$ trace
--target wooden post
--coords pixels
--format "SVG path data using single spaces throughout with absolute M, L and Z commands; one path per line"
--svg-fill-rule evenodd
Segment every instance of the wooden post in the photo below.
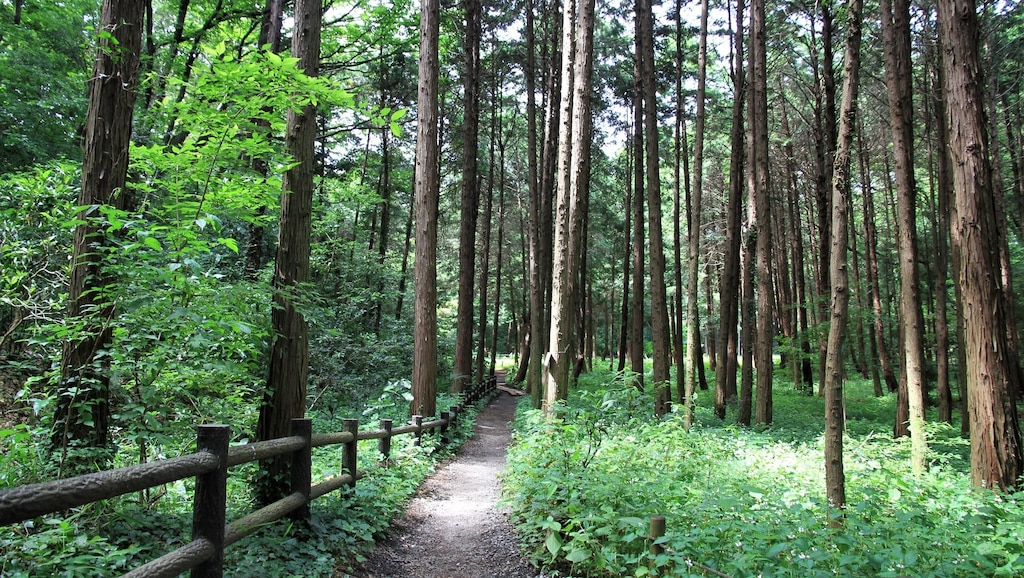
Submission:
M 649 537 L 651 542 L 650 549 L 651 554 L 656 556 L 664 552 L 664 546 L 655 542 L 666 534 L 666 518 L 663 516 L 652 516 L 650 520 L 649 533 Z
M 448 433 L 450 422 L 450 414 L 449 410 L 440 412 L 440 417 L 444 422 L 440 428 L 440 443 L 443 445 L 447 445 L 450 441 L 448 438 Z
M 393 419 L 380 419 L 380 428 L 386 432 L 386 436 L 379 439 L 379 452 L 382 456 L 382 460 L 386 463 L 390 462 L 391 440 L 391 431 L 393 427 Z
M 214 546 L 214 555 L 192 570 L 191 574 L 192 578 L 221 578 L 223 574 L 224 542 L 226 515 L 226 497 L 227 463 L 230 428 L 225 425 L 200 425 L 197 429 L 197 451 L 210 453 L 216 456 L 220 462 L 216 470 L 197 476 L 194 497 L 192 540 L 205 539 Z
M 308 520 L 310 516 L 309 500 L 311 481 L 311 439 L 312 429 L 311 418 L 296 418 L 291 420 L 291 435 L 301 437 L 305 440 L 304 446 L 292 454 L 291 473 L 291 493 L 297 492 L 305 496 L 306 500 L 304 505 L 292 511 L 288 516 L 294 520 Z
M 415 445 L 420 447 L 422 440 L 422 431 L 423 415 L 413 415 L 412 420 L 417 429 L 415 433 Z
M 349 473 L 352 478 L 349 487 L 354 489 L 358 475 L 357 468 L 357 457 L 358 435 L 359 423 L 358 419 L 347 418 L 343 420 L 343 431 L 352 433 L 352 441 L 348 442 L 343 445 L 343 471 Z

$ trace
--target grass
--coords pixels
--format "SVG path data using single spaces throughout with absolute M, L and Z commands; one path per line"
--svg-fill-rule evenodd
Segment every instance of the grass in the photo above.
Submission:
M 870 382 L 849 381 L 846 388 L 847 426 L 844 451 L 848 502 L 841 529 L 828 524 L 840 514 L 826 501 L 823 459 L 823 400 L 800 393 L 778 378 L 774 390 L 774 424 L 749 428 L 736 427 L 733 407 L 724 421 L 712 416 L 709 392 L 699 392 L 695 427 L 686 433 L 679 412 L 658 420 L 652 414 L 654 400 L 650 393 L 640 394 L 613 374 L 599 371 L 583 377 L 556 422 L 550 422 L 524 404 L 517 415 L 517 435 L 504 480 L 506 502 L 534 560 L 557 575 L 590 576 L 772 576 L 1010 576 L 1024 575 L 1024 496 L 972 490 L 968 485 L 969 444 L 959 436 L 959 427 L 928 423 L 930 470 L 918 478 L 910 473 L 909 441 L 891 439 L 895 397 L 873 398 Z M 665 515 L 668 533 L 658 541 L 665 551 L 651 555 L 647 532 L 650 516 Z

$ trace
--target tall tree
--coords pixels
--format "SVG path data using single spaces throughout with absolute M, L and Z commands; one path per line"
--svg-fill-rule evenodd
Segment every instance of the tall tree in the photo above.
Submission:
M 699 311 L 698 307 L 699 259 L 703 186 L 703 167 L 706 106 L 705 102 L 707 66 L 708 0 L 702 0 L 699 37 L 696 103 L 696 116 L 692 197 L 687 207 L 688 227 L 687 327 L 685 377 L 686 414 L 684 418 L 687 427 L 692 424 L 693 396 L 698 364 L 704 364 L 699 341 Z
M 68 296 L 67 321 L 78 329 L 63 346 L 58 399 L 51 445 L 62 452 L 62 461 L 71 445 L 102 450 L 97 454 L 74 457 L 71 469 L 84 470 L 94 465 L 105 466 L 109 458 L 110 375 L 108 359 L 100 354 L 111 342 L 112 332 L 110 322 L 114 316 L 116 279 L 104 268 L 104 251 L 112 245 L 112 235 L 100 221 L 103 206 L 122 211 L 128 206 L 130 195 L 127 179 L 134 106 L 136 99 L 145 5 L 144 0 L 103 0 L 100 16 L 101 29 L 89 84 L 89 104 L 85 127 L 82 179 L 77 205 L 91 208 L 83 210 L 80 223 L 75 226 Z
M 414 284 L 414 342 L 412 384 L 413 399 L 410 408 L 411 413 L 431 416 L 436 412 L 437 376 L 437 268 L 436 260 L 439 181 L 438 126 L 439 63 L 439 0 L 424 0 L 421 5 L 417 121 L 415 201 L 416 206 Z
M 555 223 L 550 339 L 545 364 L 545 408 L 550 412 L 557 401 L 567 396 L 569 379 L 575 360 L 575 320 L 582 238 L 582 210 L 588 174 L 592 123 L 590 117 L 591 74 L 593 63 L 594 0 L 584 0 L 579 4 L 570 0 L 564 6 L 563 25 L 562 94 L 560 104 L 562 120 L 559 126 L 557 208 Z
M 984 120 L 982 78 L 978 48 L 979 26 L 974 0 L 938 0 L 939 34 L 943 54 L 944 90 L 955 200 L 951 208 L 952 244 L 955 254 L 956 281 L 961 291 L 960 307 L 964 326 L 964 341 L 971 443 L 971 481 L 974 486 L 1007 490 L 1019 485 L 1024 467 L 1024 458 L 1019 420 L 1012 393 L 1018 389 L 1019 372 L 1017 354 L 1009 348 L 1007 336 L 1008 311 L 1001 285 L 997 231 L 995 195 L 988 155 L 988 137 Z
M 833 168 L 830 273 L 831 290 L 830 319 L 827 348 L 826 370 L 823 383 L 826 415 L 825 456 L 827 498 L 832 507 L 842 509 L 846 504 L 843 452 L 844 410 L 843 404 L 844 349 L 849 311 L 849 282 L 847 270 L 848 234 L 851 183 L 850 174 L 850 157 L 856 119 L 859 79 L 862 0 L 850 0 L 848 7 L 848 29 L 844 60 L 845 68 L 837 149 Z
M 662 231 L 659 140 L 654 55 L 654 35 L 653 14 L 650 0 L 639 0 L 637 5 L 638 37 L 640 44 L 640 83 L 644 105 L 644 134 L 646 157 L 644 161 L 646 179 L 649 229 L 651 324 L 652 328 L 653 364 L 653 383 L 657 391 L 656 414 L 661 415 L 670 410 L 671 394 L 669 379 L 671 363 L 667 292 L 665 282 L 665 260 Z
M 754 0 L 751 4 L 750 41 L 751 107 L 750 112 L 751 132 L 751 165 L 748 179 L 754 208 L 754 219 L 756 231 L 757 315 L 757 324 L 755 340 L 755 364 L 757 372 L 755 423 L 768 424 L 772 422 L 773 405 L 772 401 L 773 363 L 772 356 L 774 333 L 773 323 L 774 317 L 773 284 L 771 266 L 772 234 L 770 204 L 770 180 L 768 150 L 766 21 L 764 0 Z
M 473 343 L 474 283 L 476 268 L 476 232 L 479 208 L 478 160 L 479 100 L 481 9 L 479 0 L 463 0 L 465 15 L 465 68 L 463 80 L 464 97 L 463 128 L 463 160 L 461 190 L 461 211 L 459 241 L 459 262 L 458 305 L 452 387 L 452 393 L 460 392 L 471 379 L 473 371 Z
M 815 194 L 818 228 L 818 254 L 817 273 L 818 309 L 819 321 L 828 318 L 828 301 L 830 297 L 829 253 L 831 216 L 831 188 L 834 153 L 836 145 L 835 78 L 833 56 L 834 52 L 833 43 L 834 21 L 832 10 L 833 3 L 829 1 L 815 2 L 821 16 L 821 50 L 820 61 L 815 47 L 812 56 L 815 78 L 814 94 L 815 98 L 814 123 L 815 155 L 816 164 L 815 177 Z M 825 370 L 827 338 L 819 340 L 819 377 Z
M 725 251 L 720 278 L 720 292 L 719 369 L 716 375 L 715 412 L 720 419 L 725 417 L 727 399 L 730 391 L 736 391 L 737 355 L 738 351 L 737 324 L 739 317 L 740 249 L 742 234 L 742 204 L 744 180 L 744 139 L 743 112 L 746 101 L 746 76 L 743 69 L 744 58 L 743 54 L 744 0 L 736 0 L 736 29 L 732 36 L 731 73 L 733 84 L 732 122 L 730 130 L 730 153 L 729 188 L 726 212 L 726 228 Z
M 909 424 L 912 449 L 912 466 L 915 473 L 924 473 L 927 448 L 924 429 L 924 351 L 923 336 L 924 326 L 917 267 L 916 185 L 914 176 L 912 78 L 909 0 L 881 0 L 880 7 L 891 125 L 892 129 L 899 216 L 898 243 L 900 278 L 900 315 L 901 329 L 904 340 L 903 369 L 899 387 L 903 390 L 898 397 L 906 404 L 908 424 L 904 424 L 898 416 L 894 431 L 901 435 Z
M 941 51 L 936 49 L 934 60 L 929 66 L 932 71 L 931 78 L 930 97 L 934 105 L 935 127 L 935 158 L 936 220 L 935 233 L 936 257 L 935 286 L 937 387 L 939 420 L 952 423 L 952 395 L 949 383 L 949 367 L 950 341 L 947 308 L 948 293 L 947 284 L 950 257 L 948 243 L 950 227 L 950 201 L 952 197 L 952 181 L 950 161 L 948 150 L 948 131 L 945 120 L 945 102 L 943 98 Z M 962 402 L 967 398 L 962 396 Z
M 628 347 L 630 360 L 630 366 L 636 387 L 642 389 L 644 385 L 644 349 L 645 289 L 644 242 L 645 236 L 644 209 L 643 140 L 643 100 L 640 95 L 640 47 L 637 39 L 634 67 L 636 88 L 633 100 L 633 132 L 630 142 L 632 153 L 632 205 L 631 209 L 633 233 L 632 242 L 632 288 L 630 314 L 630 338 Z
M 287 114 L 286 147 L 295 163 L 284 175 L 280 207 L 279 235 L 273 282 L 274 291 L 272 317 L 274 340 L 271 347 L 267 388 L 262 401 L 257 426 L 257 439 L 266 440 L 289 435 L 292 419 L 305 415 L 307 378 L 309 369 L 308 323 L 297 302 L 309 278 L 313 190 L 316 171 L 315 143 L 317 132 L 316 106 L 308 104 L 299 109 L 290 109 Z M 319 71 L 322 18 L 321 0 L 296 0 L 292 46 L 292 55 L 307 76 L 316 77 Z M 274 478 L 287 467 L 287 461 L 278 459 L 267 464 L 271 484 L 264 489 L 272 494 L 259 496 L 264 500 L 277 499 Z

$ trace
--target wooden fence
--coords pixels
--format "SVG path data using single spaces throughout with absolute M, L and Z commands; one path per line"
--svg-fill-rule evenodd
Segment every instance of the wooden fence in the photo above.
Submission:
M 438 429 L 443 443 L 447 441 L 448 431 L 463 410 L 493 392 L 497 383 L 496 376 L 467 387 L 459 404 L 441 413 L 440 419 L 424 422 L 422 416 L 413 416 L 409 424 L 394 428 L 391 420 L 381 420 L 380 429 L 360 431 L 357 419 L 343 419 L 343 432 L 312 434 L 310 419 L 292 420 L 292 436 L 242 445 L 229 446 L 230 430 L 226 425 L 198 425 L 196 453 L 123 468 L 0 491 L 0 525 L 11 524 L 195 476 L 192 541 L 185 545 L 126 574 L 121 578 L 172 577 L 191 570 L 191 577 L 222 577 L 224 549 L 256 531 L 261 525 L 289 516 L 294 519 L 309 519 L 309 501 L 343 487 L 353 487 L 362 474 L 357 469 L 357 441 L 379 439 L 379 450 L 386 459 L 390 454 L 391 438 L 405 434 L 415 434 L 418 443 L 424 432 Z M 288 496 L 230 523 L 226 523 L 226 485 L 229 467 L 288 454 L 292 456 L 290 492 Z M 342 445 L 342 474 L 311 484 L 311 448 Z

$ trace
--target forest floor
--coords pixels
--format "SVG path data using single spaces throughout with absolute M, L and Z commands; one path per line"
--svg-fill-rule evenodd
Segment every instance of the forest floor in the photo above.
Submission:
M 385 540 L 378 545 L 354 576 L 360 578 L 480 578 L 484 577 L 533 578 L 543 576 L 520 553 L 518 540 L 505 514 L 498 508 L 499 488 L 498 476 L 505 464 L 506 450 L 511 440 L 510 425 L 515 413 L 516 398 L 502 391 L 477 417 L 473 436 L 462 448 L 455 458 L 439 469 L 422 484 L 402 517 L 394 522 Z

